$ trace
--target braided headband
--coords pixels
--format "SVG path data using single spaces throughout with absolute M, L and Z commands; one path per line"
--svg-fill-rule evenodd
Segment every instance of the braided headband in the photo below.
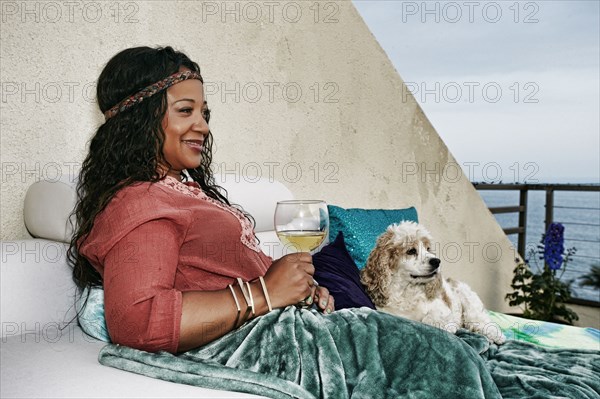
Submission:
M 186 71 L 173 74 L 164 79 L 149 86 L 143 89 L 137 93 L 131 96 L 126 98 L 108 110 L 104 114 L 106 121 L 118 113 L 128 109 L 159 92 L 165 90 L 170 87 L 185 80 L 192 79 L 197 79 L 202 81 L 202 77 L 199 73 L 192 71 Z

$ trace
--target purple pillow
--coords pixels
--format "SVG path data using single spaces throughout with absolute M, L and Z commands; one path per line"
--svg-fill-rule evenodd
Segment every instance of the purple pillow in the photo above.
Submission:
M 340 230 L 335 240 L 326 246 L 319 252 L 313 255 L 313 263 L 315 267 L 315 271 L 314 278 L 320 285 L 326 287 L 333 296 L 335 300 L 335 307 L 337 310 L 347 308 L 355 308 L 365 306 L 375 310 L 375 306 L 367 295 L 360 281 L 360 273 L 354 261 L 346 248 L 343 234 Z

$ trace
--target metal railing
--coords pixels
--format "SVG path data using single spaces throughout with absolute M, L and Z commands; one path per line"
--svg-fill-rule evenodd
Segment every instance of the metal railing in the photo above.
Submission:
M 576 209 L 595 210 L 600 212 L 600 208 L 588 207 L 566 206 L 555 205 L 554 200 L 554 192 L 561 191 L 600 192 L 600 185 L 596 184 L 522 184 L 518 183 L 512 184 L 502 184 L 479 183 L 476 182 L 472 184 L 478 190 L 519 191 L 519 204 L 514 206 L 488 207 L 492 214 L 518 213 L 518 226 L 503 228 L 506 235 L 518 234 L 517 250 L 522 257 L 526 258 L 527 218 L 527 213 L 528 207 L 527 203 L 529 191 L 545 191 L 545 217 L 544 222 L 545 226 L 544 231 L 547 231 L 550 224 L 554 222 L 554 210 L 559 208 L 566 209 Z M 574 298 L 572 303 L 598 307 L 600 302 L 585 300 Z M 597 227 L 600 228 L 600 224 L 563 221 L 559 221 L 564 225 L 577 225 Z M 570 238 L 569 241 L 593 243 L 600 243 L 600 240 L 591 240 Z M 595 257 L 582 255 L 576 257 L 600 260 L 600 257 Z

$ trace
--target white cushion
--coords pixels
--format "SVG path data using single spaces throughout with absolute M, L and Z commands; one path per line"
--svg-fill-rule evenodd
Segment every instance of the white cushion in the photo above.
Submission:
M 232 204 L 237 204 L 242 206 L 244 210 L 252 215 L 256 222 L 255 231 L 259 232 L 274 231 L 274 215 L 277 201 L 293 199 L 294 198 L 290 190 L 280 182 L 266 178 L 252 179 L 245 177 L 229 175 L 216 175 L 215 178 L 216 183 L 227 190 L 229 199 Z
M 258 396 L 234 392 L 219 391 L 189 385 L 173 383 L 140 375 L 101 365 L 97 360 L 99 351 L 106 344 L 87 336 L 74 323 L 61 331 L 48 329 L 44 332 L 16 336 L 4 337 L 0 346 L 2 363 L 0 387 L 0 397 L 5 398 L 172 398 L 261 398 Z
M 40 181 L 32 184 L 27 191 L 24 203 L 24 216 L 25 224 L 30 234 L 34 237 L 63 242 L 69 242 L 72 232 L 71 224 L 67 220 L 73 210 L 76 202 L 76 187 L 77 177 L 69 175 L 63 175 L 60 180 L 48 181 Z M 244 210 L 251 214 L 255 218 L 257 232 L 273 231 L 273 217 L 277 201 L 294 198 L 289 189 L 279 182 L 265 178 L 251 179 L 246 177 L 229 175 L 215 175 L 216 183 L 227 190 L 230 202 L 242 206 Z
M 24 202 L 24 217 L 25 225 L 32 236 L 60 242 L 70 242 L 70 238 L 72 234 L 72 229 L 68 220 L 69 216 L 73 210 L 76 202 L 76 195 L 75 191 L 76 179 L 74 176 L 66 175 L 59 180 L 51 181 L 42 180 L 34 183 L 28 188 Z
M 74 309 L 75 287 L 72 277 L 72 271 L 66 261 L 66 244 L 53 241 L 35 240 L 2 241 L 2 260 L 0 272 L 0 291 L 1 295 L 0 312 L 0 319 L 2 327 L 2 337 L 53 328 L 60 324 L 70 321 L 75 314 Z

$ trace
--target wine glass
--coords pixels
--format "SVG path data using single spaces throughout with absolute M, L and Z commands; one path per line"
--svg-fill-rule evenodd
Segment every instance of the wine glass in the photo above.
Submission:
M 285 245 L 286 249 L 290 247 L 294 248 L 297 252 L 310 252 L 319 247 L 328 233 L 329 229 L 329 218 L 327 204 L 321 200 L 288 200 L 277 202 L 275 213 L 275 231 L 280 241 Z
M 328 233 L 329 229 L 329 218 L 327 206 L 325 202 L 320 200 L 287 200 L 278 202 L 275 211 L 275 230 L 279 239 L 284 245 L 286 251 L 291 247 L 298 252 L 310 252 L 319 247 Z M 297 304 L 296 307 L 301 308 L 310 308 L 307 302 L 310 296 Z M 313 280 L 315 285 L 319 284 Z

